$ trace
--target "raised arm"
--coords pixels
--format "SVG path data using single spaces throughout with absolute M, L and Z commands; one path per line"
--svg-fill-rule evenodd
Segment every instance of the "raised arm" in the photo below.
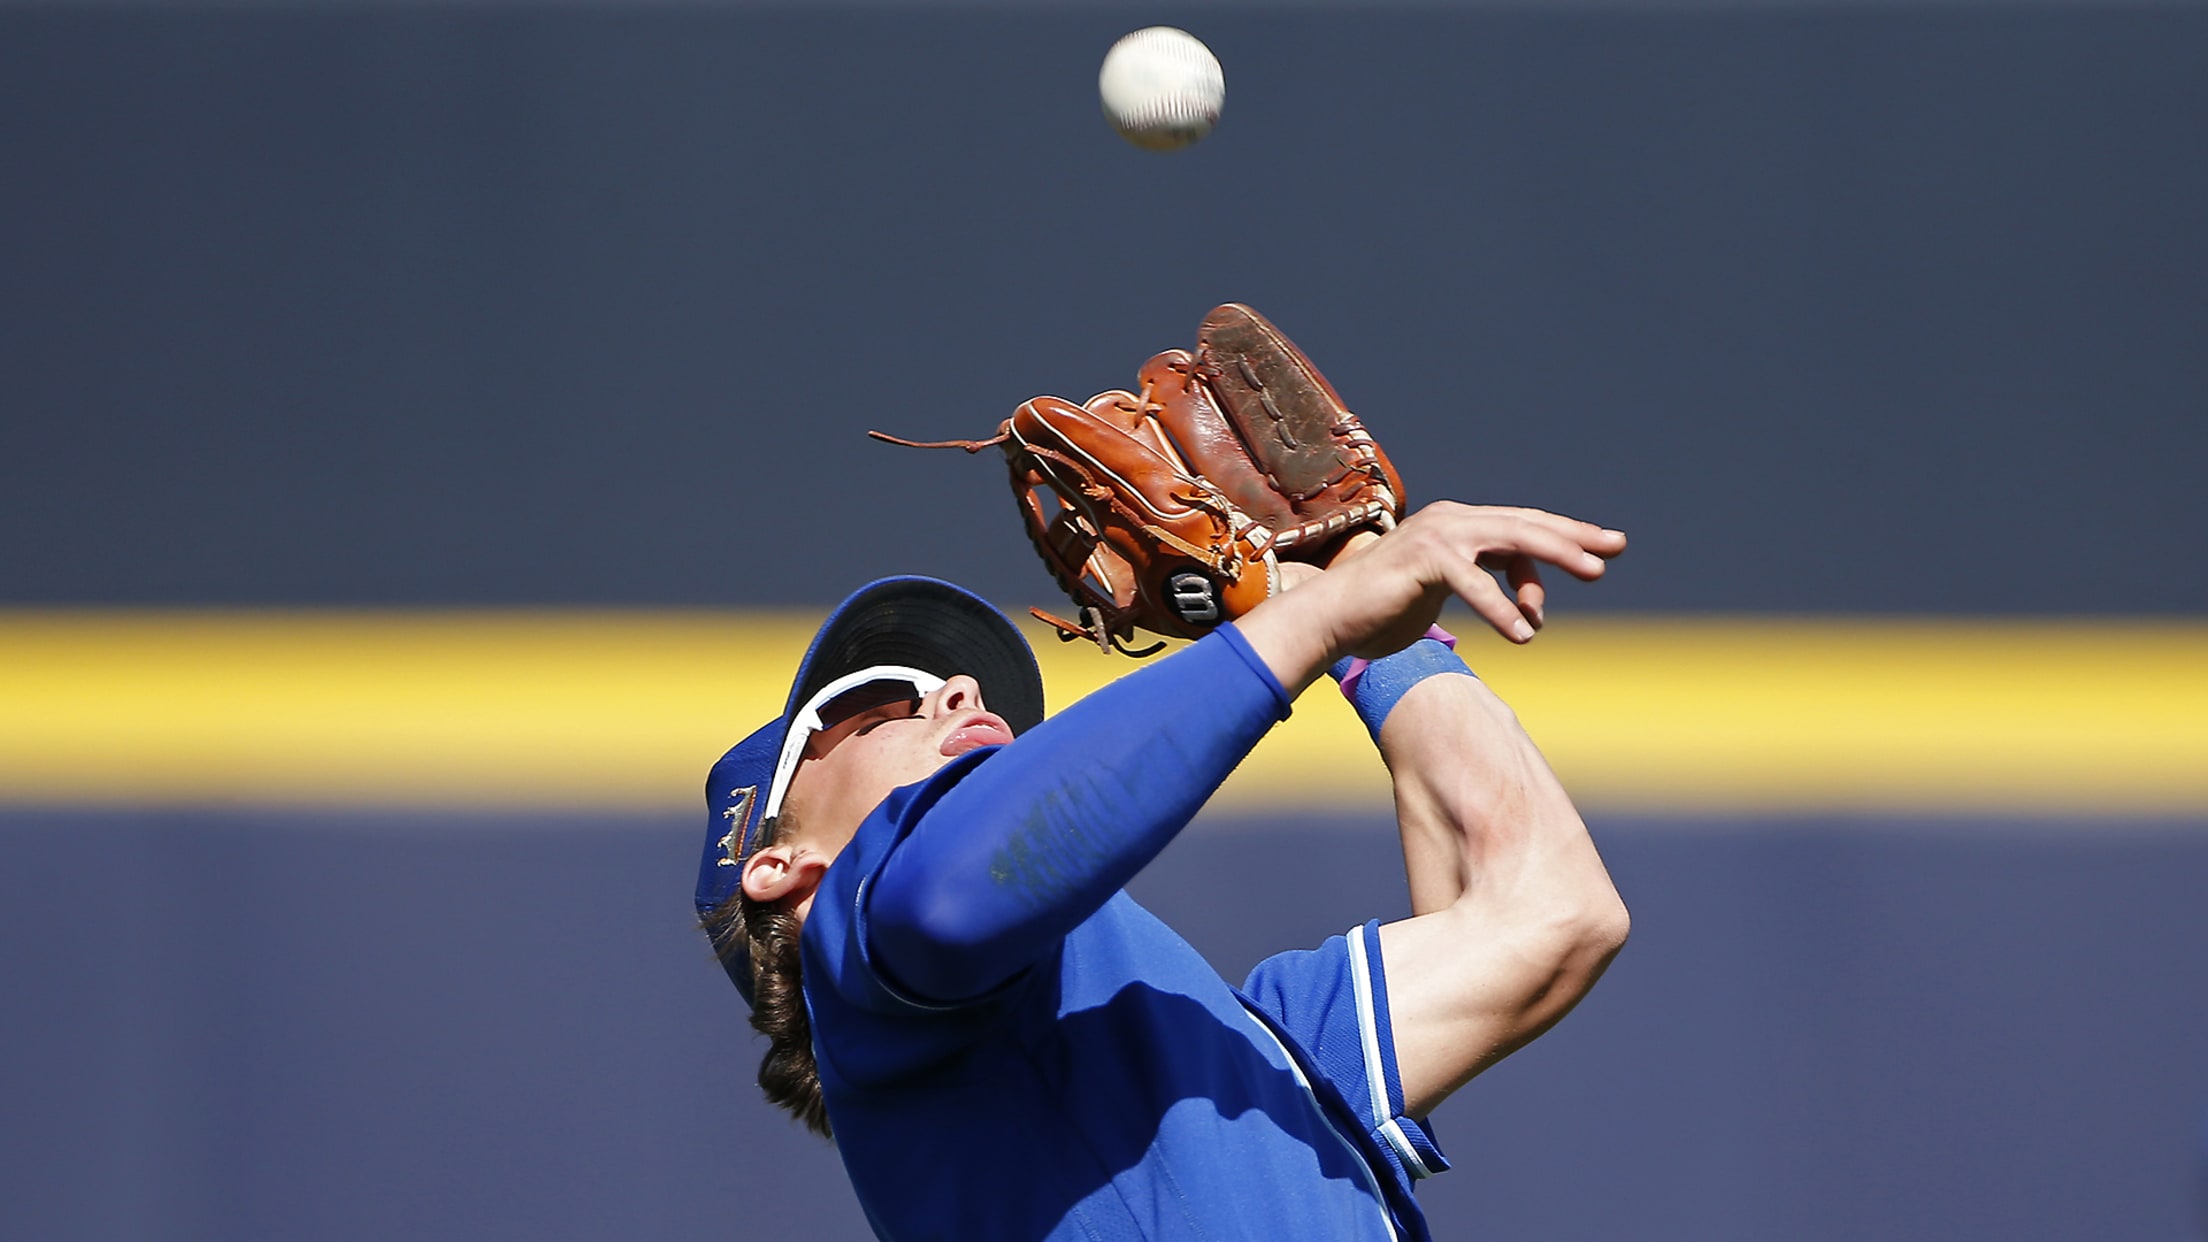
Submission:
M 1226 626 L 1196 645 L 1105 686 L 988 756 L 928 808 L 886 860 L 868 906 L 872 950 L 906 990 L 932 1002 L 956 1002 L 982 995 L 1025 968 L 1118 891 L 1181 830 L 1264 733 L 1288 712 L 1289 698 L 1241 634 Z
M 1627 915 L 1574 807 L 1507 705 L 1472 676 L 1454 674 L 1419 680 L 1387 712 L 1376 739 L 1393 776 L 1414 917 L 1381 929 L 1398 1066 L 1409 1112 L 1422 1116 L 1468 1079 L 1552 1026 L 1591 987 L 1626 938 Z M 1252 613 L 1241 624 L 1254 647 L 1292 691 L 1309 683 L 1328 662 L 1345 654 L 1380 655 L 1401 647 L 1430 625 L 1444 600 L 1456 594 L 1513 642 L 1530 641 L 1543 612 L 1537 561 L 1592 580 L 1624 546 L 1623 534 L 1536 511 L 1432 505 L 1361 554 Z M 1514 599 L 1497 584 L 1488 567 L 1506 570 L 1517 591 Z

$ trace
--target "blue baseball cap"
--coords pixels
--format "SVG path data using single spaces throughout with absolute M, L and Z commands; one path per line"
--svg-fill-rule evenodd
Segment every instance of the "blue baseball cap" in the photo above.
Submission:
M 986 600 L 950 583 L 926 577 L 904 576 L 879 580 L 860 588 L 832 611 L 800 662 L 783 712 L 730 749 L 712 768 L 706 782 L 707 825 L 694 901 L 701 918 L 721 906 L 738 888 L 743 862 L 757 843 L 761 825 L 777 814 L 810 734 L 822 727 L 819 711 L 837 696 L 878 681 L 906 681 L 924 696 L 960 673 L 975 678 L 985 704 L 1018 735 L 1040 722 L 1044 714 L 1043 685 L 1033 652 L 1020 630 Z M 748 1004 L 753 1000 L 748 961 L 723 959 L 723 965 Z

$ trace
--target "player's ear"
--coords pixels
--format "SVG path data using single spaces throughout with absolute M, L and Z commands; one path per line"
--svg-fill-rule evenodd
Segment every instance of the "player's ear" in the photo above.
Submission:
M 762 848 L 745 861 L 741 883 L 746 896 L 760 904 L 773 904 L 809 895 L 819 884 L 827 869 L 827 862 L 793 842 Z

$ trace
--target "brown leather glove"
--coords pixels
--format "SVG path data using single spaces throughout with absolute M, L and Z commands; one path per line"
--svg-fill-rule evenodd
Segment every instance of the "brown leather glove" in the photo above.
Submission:
M 1130 647 L 1135 627 L 1182 638 L 1199 638 L 1220 622 L 1242 615 L 1280 590 L 1280 560 L 1324 563 L 1351 532 L 1391 529 L 1405 507 L 1402 481 L 1383 452 L 1303 352 L 1247 305 L 1227 304 L 1214 309 L 1199 327 L 1197 349 L 1160 352 L 1141 367 L 1138 392 L 1107 390 L 1079 406 L 1049 395 L 1028 400 L 987 440 L 922 443 L 871 432 L 877 438 L 920 447 L 1002 448 L 1030 538 L 1053 575 L 1079 607 L 1078 622 L 1031 610 L 1062 633 L 1142 657 L 1164 646 Z

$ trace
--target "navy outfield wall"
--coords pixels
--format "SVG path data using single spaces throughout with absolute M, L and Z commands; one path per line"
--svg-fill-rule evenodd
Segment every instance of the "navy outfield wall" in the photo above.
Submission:
M 878 572 L 929 570 L 1012 600 L 1042 589 L 991 462 L 865 443 L 868 426 L 924 437 L 984 434 L 1022 398 L 1125 384 L 1150 351 L 1183 342 L 1214 301 L 1251 300 L 1305 343 L 1401 457 L 1416 495 L 1542 504 L 1630 529 L 1638 546 L 1593 606 L 1692 610 L 2201 613 L 2208 605 L 2200 468 L 2208 456 L 2207 10 L 2197 4 L 1319 7 L 368 5 L 0 5 L 0 601 L 53 603 L 823 603 Z M 1097 115 L 1094 69 L 1111 37 L 1161 16 L 1196 28 L 1224 58 L 1230 97 L 1219 132 L 1195 150 L 1158 158 L 1118 143 Z
M 750 1084 L 760 1047 L 685 913 L 697 828 L 689 817 L 405 812 L 43 811 L 0 811 L 0 927 L 7 1063 L 0 1081 L 0 1212 L 9 1238 L 126 1240 L 751 1238 L 788 1235 L 792 1203 L 819 1214 L 799 1232 L 829 1242 L 867 1236 L 830 1149 L 766 1108 Z M 1441 1237 L 1769 1242 L 2037 1242 L 2198 1236 L 2196 1141 L 2208 1093 L 2208 823 L 1853 819 L 1678 820 L 1615 815 L 1593 826 L 1635 917 L 1635 937 L 1605 982 L 1555 1031 L 1475 1082 L 1436 1115 L 1455 1170 L 1421 1189 Z M 1263 953 L 1316 940 L 1405 902 L 1394 844 L 1381 821 L 1314 817 L 1200 821 L 1136 887 L 1236 978 Z

